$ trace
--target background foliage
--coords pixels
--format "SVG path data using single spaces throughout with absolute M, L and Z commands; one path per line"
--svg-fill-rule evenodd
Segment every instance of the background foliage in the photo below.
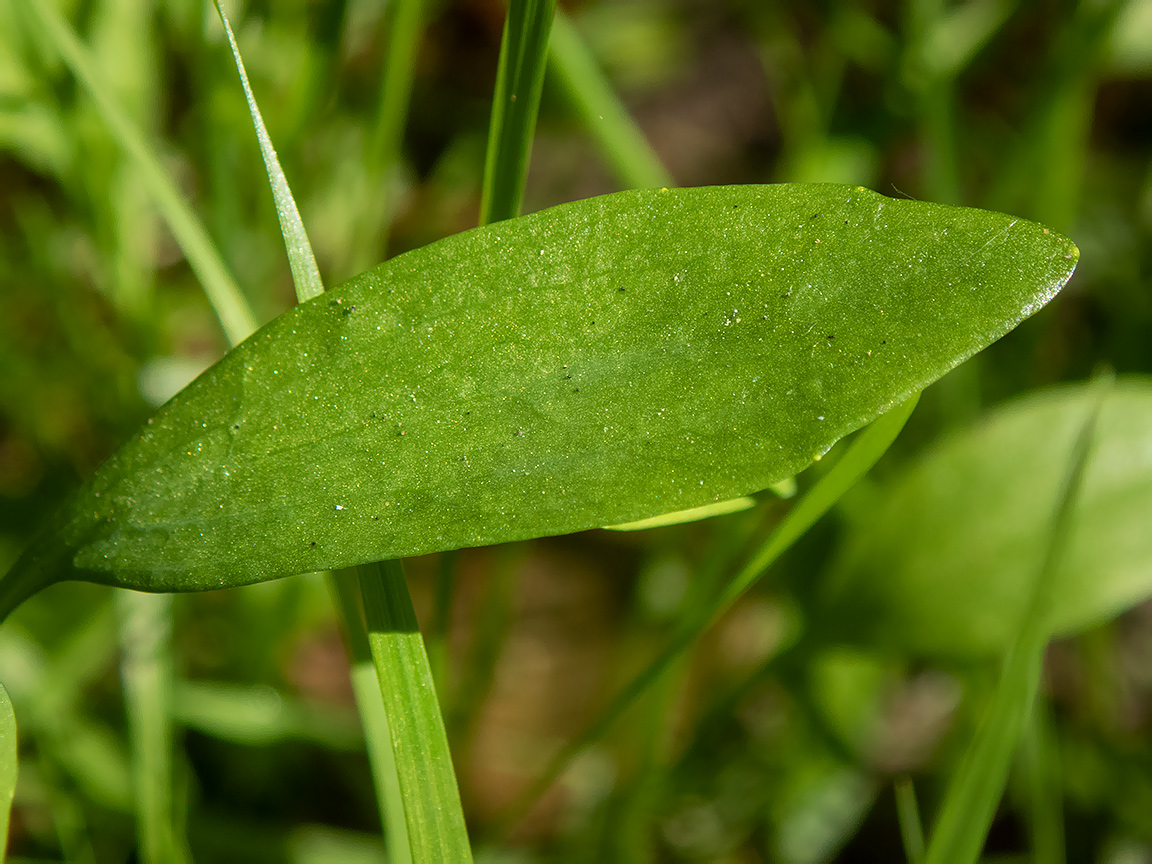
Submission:
M 1079 272 L 1052 306 L 926 392 L 904 436 L 855 498 L 857 507 L 940 436 L 965 427 L 996 402 L 1050 383 L 1082 379 L 1101 363 L 1127 373 L 1152 367 L 1152 306 L 1146 289 L 1152 208 L 1148 115 L 1152 61 L 1152 5 L 1144 0 L 912 1 L 593 0 L 562 4 L 678 185 L 814 180 L 860 183 L 888 194 L 1002 209 L 1066 231 L 1082 248 Z M 928 819 L 986 703 L 996 667 L 981 657 L 920 655 L 887 632 L 833 645 L 859 610 L 821 605 L 846 521 L 825 519 L 631 712 L 551 789 L 508 838 L 484 848 L 492 860 L 872 862 L 902 857 L 894 782 L 911 776 Z M 84 92 L 15 4 L 0 3 L 0 569 L 12 561 L 35 526 L 174 390 L 225 351 L 225 337 L 141 182 Z M 409 581 L 432 653 L 472 834 L 481 839 L 562 742 L 583 728 L 668 636 L 681 610 L 707 597 L 788 507 L 768 494 L 751 510 L 691 525 L 628 534 L 597 532 L 409 561 Z M 497 0 L 429 2 L 398 167 L 376 155 L 379 95 L 389 17 L 380 0 L 254 1 L 228 9 L 261 107 L 329 286 L 381 259 L 476 224 L 504 8 Z M 177 800 L 196 861 L 360 861 L 379 857 L 378 822 L 340 638 L 324 583 L 308 575 L 234 591 L 175 597 L 175 714 L 181 724 Z M 133 118 L 152 135 L 263 321 L 295 302 L 291 278 L 245 103 L 215 11 L 198 0 L 59 2 Z M 21 770 L 12 825 L 12 855 L 36 860 L 129 861 L 135 842 L 115 611 L 110 590 L 68 583 L 32 600 L 0 632 L 0 672 L 21 724 Z M 1068 862 L 1152 862 L 1152 607 L 1145 605 L 1049 649 L 1039 719 L 995 823 L 986 855 L 1004 860 L 1061 860 L 1049 840 L 1064 822 Z M 546 77 L 524 211 L 621 188 L 622 183 L 560 79 Z

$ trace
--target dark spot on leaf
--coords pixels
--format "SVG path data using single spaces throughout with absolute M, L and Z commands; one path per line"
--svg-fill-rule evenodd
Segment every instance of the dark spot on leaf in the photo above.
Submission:
M 317 545 L 316 542 L 317 541 L 312 541 L 310 545 L 311 547 L 315 547 Z
M 832 340 L 835 338 L 833 334 L 829 334 L 827 337 L 828 340 Z

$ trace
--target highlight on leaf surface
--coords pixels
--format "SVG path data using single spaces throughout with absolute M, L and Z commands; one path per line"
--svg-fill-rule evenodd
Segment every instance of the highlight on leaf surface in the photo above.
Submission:
M 318 569 L 621 524 L 740 497 L 799 472 L 828 448 L 999 337 L 1054 296 L 1075 268 L 1078 253 L 1071 241 L 1032 222 L 990 212 L 888 198 L 856 186 L 787 184 L 626 192 L 584 200 L 453 236 L 397 257 L 278 317 L 177 395 L 73 496 L 0 583 L 0 613 L 50 582 L 75 577 L 153 591 L 217 589 Z
M 840 635 L 927 656 L 971 658 L 997 655 L 1010 644 L 1025 613 L 1037 565 L 1044 552 L 1055 497 L 1067 466 L 1067 456 L 1096 394 L 1088 383 L 1033 392 L 997 408 L 982 422 L 943 441 L 889 483 L 849 508 L 849 536 L 830 580 L 829 609 Z M 1056 635 L 1069 635 L 1104 621 L 1152 596 L 1152 536 L 1145 517 L 1152 502 L 1152 453 L 1146 444 L 1152 424 L 1152 379 L 1141 376 L 1120 377 L 1102 403 L 1084 479 L 1052 597 L 1051 625 Z

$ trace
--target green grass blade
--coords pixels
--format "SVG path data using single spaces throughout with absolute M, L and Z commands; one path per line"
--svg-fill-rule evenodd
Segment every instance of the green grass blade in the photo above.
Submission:
M 556 0 L 511 0 L 502 39 L 489 131 L 479 224 L 484 225 L 515 217 L 520 211 L 546 65 L 549 38 Z
M 18 772 L 18 743 L 16 721 L 11 701 L 6 689 L 0 684 L 0 864 L 6 859 L 6 853 L 12 804 L 15 792 Z
M 302 302 L 323 293 L 324 289 L 313 252 L 292 194 L 258 107 L 231 27 L 219 0 L 214 1 L 225 31 L 242 84 L 273 194 L 298 299 Z
M 359 588 L 355 571 L 343 570 L 330 575 L 328 583 L 345 629 L 352 661 L 351 677 L 357 708 L 360 714 L 385 841 L 389 864 L 406 864 L 412 860 L 404 803 L 397 773 L 389 722 L 362 612 Z M 386 634 L 385 639 L 394 639 L 398 634 Z
M 703 605 L 681 625 L 680 631 L 653 661 L 622 690 L 596 720 L 557 754 L 541 774 L 512 805 L 493 833 L 495 837 L 504 836 L 564 771 L 574 758 L 601 738 L 616 721 L 646 692 L 661 679 L 669 668 L 697 638 L 765 574 L 767 568 L 833 506 L 883 455 L 902 429 L 917 404 L 918 393 L 880 417 L 857 437 L 841 459 L 789 512 L 761 547 L 713 601 Z
M 897 780 L 894 787 L 899 825 L 908 864 L 922 864 L 924 853 L 924 840 L 921 820 L 914 787 L 910 778 L 904 777 Z
M 160 163 L 154 151 L 118 103 L 99 75 L 87 50 L 53 4 L 21 0 L 41 23 L 45 32 L 75 76 L 92 98 L 116 140 L 133 161 L 207 295 L 230 342 L 239 343 L 256 329 L 256 322 L 241 291 L 231 276 L 202 224 Z
M 1033 864 L 1066 864 L 1063 792 L 1058 746 L 1055 741 L 1050 705 L 1042 697 L 1037 702 L 1031 715 L 1029 727 L 1023 737 L 1020 764 L 1026 801 L 1027 820 Z
M 1069 460 L 1069 468 L 1057 498 L 1044 557 L 1034 583 L 1030 606 L 1017 638 L 1005 656 L 995 694 L 974 739 L 951 778 L 926 854 L 925 864 L 976 864 L 1005 786 L 1013 757 L 1032 711 L 1039 688 L 1045 648 L 1050 637 L 1052 602 L 1057 593 L 1058 573 L 1071 532 L 1072 521 L 1091 450 L 1095 428 L 1109 380 L 1099 386 L 1098 397 L 1083 424 Z
M 377 680 L 387 670 L 375 668 L 362 616 L 348 571 L 335 575 L 330 572 L 326 575 L 330 591 L 338 601 L 336 607 L 348 640 L 353 660 L 351 676 L 369 755 L 369 760 L 390 861 L 411 861 L 408 832 L 404 823 L 405 805 L 399 788 L 393 742 L 388 719 Z M 310 244 L 291 191 L 272 146 L 249 83 L 238 47 L 226 15 L 217 0 L 216 7 L 226 32 L 244 89 L 275 200 L 298 300 L 304 302 L 323 293 L 324 289 Z M 408 2 L 396 25 L 414 29 L 419 21 L 419 3 Z M 401 97 L 405 109 L 411 85 L 411 69 L 407 83 L 399 97 L 386 84 L 384 114 Z M 404 644 L 391 645 L 406 638 L 401 634 L 388 632 L 377 637 L 391 644 L 383 653 L 404 652 Z M 381 136 L 399 135 L 401 112 L 398 117 L 387 116 Z M 411 65 L 411 56 L 396 62 Z M 386 155 L 384 164 L 391 166 L 391 162 Z
M 390 726 L 413 861 L 471 862 L 472 858 L 451 756 L 426 653 L 400 563 L 391 561 L 359 567 L 360 586 L 371 649 Z
M 550 67 L 625 188 L 671 187 L 676 184 L 613 89 L 569 18 L 561 11 L 557 11 L 553 20 L 549 49 Z
M 358 272 L 380 261 L 387 249 L 387 240 L 391 223 L 391 197 L 396 188 L 404 129 L 408 115 L 415 75 L 417 51 L 423 33 L 426 0 L 391 0 L 385 13 L 390 16 L 379 105 L 365 160 L 365 176 L 369 199 L 365 203 L 361 217 L 353 232 L 352 271 Z
M 188 860 L 174 829 L 176 823 L 172 790 L 172 763 L 173 733 L 169 710 L 172 684 L 171 619 L 172 595 L 152 595 L 120 590 L 116 595 L 122 653 L 121 671 L 132 751 L 133 786 L 137 818 L 138 855 L 145 864 L 161 864 Z

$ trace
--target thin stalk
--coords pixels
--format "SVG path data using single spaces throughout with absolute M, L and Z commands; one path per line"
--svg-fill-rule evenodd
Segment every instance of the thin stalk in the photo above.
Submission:
M 785 517 L 753 557 L 712 601 L 702 605 L 696 616 L 692 615 L 651 663 L 619 692 L 602 714 L 556 754 L 541 774 L 512 804 L 487 840 L 493 843 L 507 834 L 535 802 L 559 777 L 575 757 L 601 738 L 630 706 L 662 677 L 665 672 L 687 648 L 763 576 L 772 563 L 814 524 L 878 461 L 898 435 L 919 399 L 917 394 L 879 418 L 860 434 L 837 464 L 811 489 Z
M 902 777 L 895 782 L 894 789 L 901 836 L 908 864 L 921 864 L 924 856 L 924 838 L 922 824 L 914 787 L 910 778 Z
M 1003 658 L 999 681 L 992 702 L 972 742 L 951 779 L 929 845 L 924 864 L 974 864 L 978 860 L 1006 784 L 1011 762 L 1032 712 L 1039 689 L 1045 648 L 1050 637 L 1050 608 L 1058 588 L 1057 579 L 1071 532 L 1075 509 L 1089 457 L 1097 418 L 1111 379 L 1104 378 L 1070 455 L 1069 467 L 1056 500 L 1043 561 L 1036 575 L 1027 612 L 1016 639 Z
M 99 74 L 88 52 L 54 4 L 21 0 L 40 22 L 50 41 L 93 100 L 116 140 L 132 160 L 201 284 L 230 342 L 235 345 L 256 329 L 256 321 L 242 293 L 226 267 L 203 225 L 161 164 L 154 150 L 117 101 Z
M 672 187 L 675 183 L 635 121 L 630 115 L 568 17 L 558 9 L 553 20 L 549 49 L 550 68 L 624 187 L 633 188 Z
M 17 726 L 12 704 L 6 689 L 0 684 L 0 864 L 5 860 L 11 809 L 16 787 L 18 771 Z
M 141 861 L 151 864 L 188 861 L 188 856 L 175 830 L 172 765 L 173 733 L 170 711 L 173 671 L 171 636 L 172 595 L 117 591 L 116 598 L 122 655 L 120 664 L 132 754 L 131 762 L 137 820 L 138 853 Z
M 400 562 L 392 561 L 357 567 L 369 641 L 389 721 L 413 859 L 419 861 L 471 862 L 472 857 L 452 761 L 427 656 Z
M 1029 730 L 1022 739 L 1021 766 L 1024 781 L 1032 860 L 1036 864 L 1066 864 L 1061 776 L 1058 752 L 1054 742 L 1050 707 L 1045 700 L 1040 700 L 1032 712 Z
M 417 50 L 423 33 L 425 0 L 392 0 L 388 7 L 391 18 L 385 49 L 385 61 L 379 105 L 365 160 L 366 188 L 370 196 L 354 233 L 352 255 L 352 271 L 358 272 L 378 262 L 386 251 L 390 225 L 391 197 L 397 181 L 396 175 L 401 159 L 401 146 L 410 104 L 415 72 Z
M 555 0 L 511 0 L 502 39 L 489 131 L 479 223 L 483 225 L 515 217 L 520 211 L 545 71 L 550 30 L 554 16 Z

